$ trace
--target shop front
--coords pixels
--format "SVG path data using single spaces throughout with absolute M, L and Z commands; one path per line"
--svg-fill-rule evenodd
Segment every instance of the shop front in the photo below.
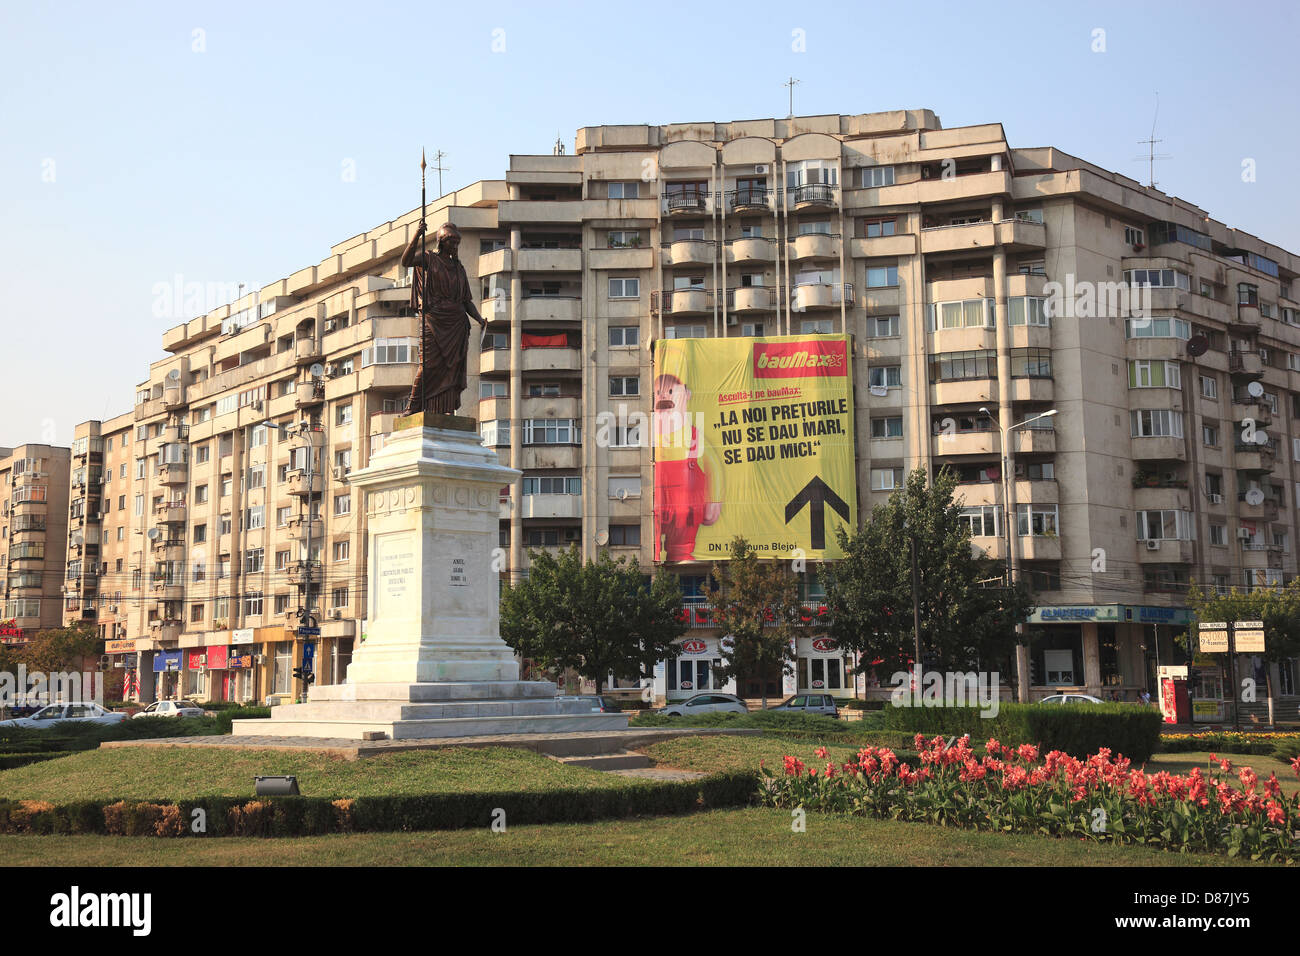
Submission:
M 138 667 L 140 649 L 136 643 L 144 644 L 149 642 L 139 642 L 131 640 L 105 640 L 105 653 L 109 662 L 109 674 L 113 676 L 108 679 L 108 683 L 113 684 L 119 674 L 121 679 L 122 699 L 129 701 L 139 701 L 141 688 L 140 673 Z
M 851 658 L 847 657 L 832 638 L 824 637 L 809 638 L 800 636 L 796 639 L 795 682 L 794 692 L 801 693 L 819 692 L 828 693 L 838 697 L 850 696 L 852 692 L 852 673 Z
M 719 636 L 691 636 L 681 642 L 680 655 L 666 660 L 662 675 L 656 667 L 656 695 L 665 697 L 669 700 L 681 700 L 700 692 L 712 690 L 727 693 L 736 693 L 734 680 L 719 681 L 714 673 L 715 669 L 721 667 L 723 660 Z
M 153 656 L 152 667 L 155 683 L 155 699 L 176 699 L 181 696 L 180 689 L 184 664 L 183 657 L 185 652 L 179 649 L 156 651 Z

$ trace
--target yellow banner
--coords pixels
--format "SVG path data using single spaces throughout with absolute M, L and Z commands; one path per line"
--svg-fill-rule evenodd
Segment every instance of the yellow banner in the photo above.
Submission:
M 850 342 L 847 336 L 820 335 L 657 340 L 653 392 L 655 561 L 676 562 L 730 559 L 733 537 L 742 534 L 761 557 L 828 559 L 843 557 L 835 536 L 836 526 L 856 527 L 856 487 Z

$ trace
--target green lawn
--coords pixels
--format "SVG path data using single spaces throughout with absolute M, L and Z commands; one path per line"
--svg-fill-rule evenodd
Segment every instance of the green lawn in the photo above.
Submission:
M 810 766 L 823 767 L 826 760 L 815 756 L 814 751 L 818 746 L 815 742 L 786 740 L 776 737 L 736 737 L 720 736 L 678 738 L 654 744 L 643 751 L 656 765 L 709 773 L 733 769 L 757 769 L 762 759 L 769 769 L 781 770 L 784 755 L 796 756 Z M 832 760 L 841 765 L 856 755 L 860 747 L 831 744 L 826 746 Z
M 1262 784 L 1271 772 L 1276 773 L 1284 793 L 1295 793 L 1300 790 L 1300 782 L 1288 762 L 1268 755 L 1240 754 L 1219 754 L 1220 758 L 1230 760 L 1233 768 L 1230 778 L 1237 785 L 1236 770 L 1241 767 L 1251 767 L 1258 775 Z M 1154 755 L 1145 765 L 1145 770 L 1149 773 L 1164 771 L 1177 774 L 1185 774 L 1197 766 L 1208 773 L 1209 761 L 1209 752 L 1180 752 Z
M 23 836 L 0 837 L 0 856 L 8 866 L 64 865 L 74 859 L 78 866 L 289 866 L 293 865 L 618 866 L 1220 866 L 1241 865 L 1223 857 L 1173 854 L 1143 847 L 1119 847 L 1028 835 L 983 833 L 923 825 L 809 813 L 806 833 L 793 833 L 789 812 L 767 809 L 704 812 L 683 817 L 651 818 L 572 825 L 520 826 L 499 834 L 487 830 L 347 835 L 276 840 L 184 838 L 183 843 L 153 838 Z
M 335 797 L 460 792 L 529 791 L 560 788 L 582 789 L 627 786 L 626 778 L 563 764 L 533 752 L 516 748 L 454 749 L 402 753 L 352 760 L 320 753 L 271 750 L 260 751 L 213 748 L 148 747 L 94 750 L 0 772 L 0 798 L 37 799 L 58 803 L 108 797 L 175 800 L 200 796 L 253 796 L 255 775 L 296 774 L 302 795 Z

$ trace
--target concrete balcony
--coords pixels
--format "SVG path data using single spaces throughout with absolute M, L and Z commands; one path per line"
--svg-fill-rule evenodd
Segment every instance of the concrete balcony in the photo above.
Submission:
M 1230 331 L 1240 334 L 1251 334 L 1259 331 L 1262 325 L 1260 312 L 1257 304 L 1238 304 L 1235 310 L 1230 310 L 1228 324 Z
M 621 199 L 595 198 L 582 201 L 580 219 L 605 223 L 620 229 L 629 220 L 647 220 L 652 221 L 658 218 L 659 201 L 655 198 L 637 199 Z
M 162 540 L 155 542 L 151 552 L 151 560 L 169 562 L 180 562 L 186 559 L 186 549 L 183 540 L 172 540 Z
M 531 322 L 580 321 L 582 317 L 582 301 L 580 297 L 557 296 L 529 296 L 519 300 L 516 305 L 516 316 L 520 322 Z
M 1140 565 L 1192 564 L 1195 559 L 1194 541 L 1171 539 L 1152 539 L 1136 541 L 1138 561 Z
M 995 379 L 971 379 L 967 380 L 942 382 L 931 385 L 931 400 L 934 405 L 948 405 L 997 402 L 997 383 Z
M 516 269 L 520 272 L 580 272 L 582 268 L 582 253 L 580 249 L 521 249 L 516 258 Z
M 1059 537 L 1054 537 L 1034 535 L 1023 535 L 1018 538 L 1019 556 L 1022 561 L 1060 561 L 1062 554 L 1061 544 Z
M 295 351 L 295 360 L 298 365 L 310 365 L 320 361 L 323 357 L 323 352 L 319 340 L 314 335 L 296 339 L 294 347 Z
M 931 333 L 932 341 L 930 352 L 934 353 L 943 352 L 956 352 L 976 350 L 997 350 L 997 333 L 995 329 L 980 327 L 959 327 L 955 328 L 938 329 Z
M 597 248 L 589 250 L 587 254 L 587 263 L 590 269 L 597 271 L 605 270 L 636 271 L 654 268 L 654 250 L 650 248 L 634 247 L 618 247 L 616 248 Z
M 1052 400 L 1054 395 L 1054 384 L 1051 378 L 1014 378 L 1011 383 L 1011 400 L 1015 402 L 1048 402 Z
M 1185 439 L 1180 437 L 1159 436 L 1157 437 L 1135 437 L 1131 439 L 1131 457 L 1138 461 L 1185 461 L 1187 457 Z
M 1175 338 L 1128 338 L 1125 344 L 1127 358 L 1131 360 L 1162 360 L 1187 361 L 1186 341 Z
M 714 260 L 714 243 L 709 240 L 684 239 L 674 241 L 668 244 L 665 259 L 666 264 L 676 266 L 703 264 L 711 264 Z
M 158 398 L 143 402 L 136 405 L 133 414 L 134 420 L 138 422 L 153 418 L 163 414 L 166 410 L 163 403 L 163 398 Z
M 176 385 L 164 388 L 162 401 L 164 410 L 170 412 L 186 407 L 186 388 Z
M 1234 379 L 1257 379 L 1263 376 L 1262 360 L 1257 352 L 1245 351 L 1233 351 L 1229 353 L 1228 370 Z
M 522 350 L 522 371 L 526 373 L 531 372 L 579 372 L 581 368 L 581 357 L 578 348 L 531 348 Z
M 1021 219 L 1002 220 L 996 224 L 996 242 L 1011 251 L 1020 250 L 1024 251 L 1045 249 L 1046 245 L 1045 224 Z
M 581 200 L 503 200 L 498 203 L 497 212 L 498 221 L 502 224 L 510 223 L 527 224 L 580 223 L 583 218 L 585 202 Z
M 852 191 L 846 205 L 850 210 L 882 206 L 946 203 L 977 198 L 1011 195 L 1012 178 L 1008 169 L 988 172 L 957 176 L 951 179 L 938 178 L 888 186 L 858 189 Z
M 501 248 L 479 255 L 477 273 L 480 278 L 487 276 L 513 271 L 512 249 L 508 248 Z
M 188 481 L 189 468 L 187 462 L 175 462 L 164 464 L 159 471 L 159 483 L 165 486 L 185 485 Z
M 953 495 L 955 500 L 959 500 L 967 507 L 998 505 L 1002 503 L 1002 483 L 998 482 L 984 482 L 959 484 L 955 487 Z
M 934 280 L 928 283 L 927 302 L 931 303 L 969 299 L 994 297 L 994 283 L 991 277 L 976 277 Z M 1007 277 L 1009 282 L 1014 277 Z
M 729 209 L 733 213 L 743 213 L 766 212 L 771 210 L 774 191 L 759 187 L 747 187 L 736 189 L 730 192 L 728 198 Z
M 840 255 L 840 240 L 838 236 L 818 233 L 809 233 L 796 236 L 792 244 L 791 256 L 794 261 L 801 261 L 815 259 L 838 259 Z
M 1009 348 L 1051 348 L 1052 340 L 1052 329 L 1047 327 L 1022 325 L 1009 327 Z
M 1233 466 L 1242 471 L 1253 474 L 1271 473 L 1275 465 L 1275 453 L 1269 445 L 1257 445 L 1235 444 Z
M 666 194 L 663 198 L 663 212 L 666 216 L 675 217 L 707 216 L 712 213 L 713 206 L 712 197 L 705 191 L 691 192 Z
M 776 289 L 752 286 L 739 288 L 730 291 L 729 310 L 738 314 L 772 311 L 777 307 Z
M 157 582 L 153 582 L 151 586 L 152 594 L 155 600 L 171 602 L 180 601 L 184 599 L 184 586 L 176 583 L 169 584 L 161 581 Z
M 856 258 L 902 257 L 916 254 L 917 239 L 914 234 L 909 233 L 890 236 L 872 237 L 856 237 L 849 240 L 849 257 Z
M 791 309 L 796 312 L 824 309 L 838 308 L 843 301 L 852 306 L 854 299 L 853 286 L 848 284 L 827 284 L 820 283 L 795 286 L 791 302 Z
M 510 364 L 511 351 L 507 349 L 489 349 L 481 352 L 479 356 L 479 375 L 492 374 L 508 374 L 510 370 Z
M 522 463 L 518 466 L 526 471 L 541 469 L 575 469 L 580 466 L 581 448 L 573 445 L 528 445 L 521 449 Z
M 663 309 L 666 314 L 678 316 L 689 315 L 703 315 L 712 312 L 712 292 L 705 289 L 690 288 L 666 291 L 662 293 Z M 656 310 L 656 304 L 659 294 L 655 293 L 652 297 L 652 311 Z
M 1134 509 L 1141 511 L 1170 510 L 1191 511 L 1191 493 L 1190 489 L 1171 487 L 1152 487 L 1140 486 L 1133 489 Z
M 510 399 L 507 395 L 480 399 L 478 403 L 477 418 L 481 421 L 492 421 L 510 418 Z
M 314 541 L 322 541 L 324 524 L 321 518 L 310 518 L 303 514 L 295 514 L 289 518 L 286 530 L 289 538 L 297 542 L 305 542 L 309 536 Z
M 1241 540 L 1240 544 L 1241 548 L 1241 563 L 1243 568 L 1251 570 L 1262 569 L 1281 569 L 1285 551 L 1280 546 L 1252 540 Z
M 299 409 L 306 409 L 322 405 L 326 398 L 326 387 L 324 381 L 306 383 L 298 381 L 294 393 L 294 408 Z
M 776 240 L 768 238 L 739 238 L 731 241 L 728 245 L 728 261 L 735 263 L 760 262 L 770 262 L 774 259 Z
M 1248 419 L 1253 420 L 1257 427 L 1266 427 L 1274 422 L 1271 406 L 1257 402 L 1239 403 L 1234 399 L 1231 405 L 1231 412 L 1234 420 L 1239 424 Z
M 1240 520 L 1263 521 L 1276 521 L 1280 513 L 1280 507 L 1277 501 L 1267 497 L 1259 504 L 1253 505 L 1246 500 L 1246 493 L 1238 493 L 1237 515 Z
M 932 437 L 932 453 L 935 457 L 972 455 L 993 456 L 999 454 L 999 434 L 995 431 L 969 432 L 936 435 Z
M 1014 483 L 1014 493 L 1017 503 L 1048 504 L 1059 504 L 1059 484 L 1054 480 L 1036 480 L 1016 479 Z
M 839 203 L 839 186 L 834 184 L 810 183 L 796 186 L 786 191 L 788 207 L 797 210 L 826 209 L 835 208 Z
M 167 524 L 184 523 L 187 519 L 187 509 L 185 505 L 165 502 L 154 508 L 154 517 L 156 522 L 160 524 Z
M 972 552 L 978 555 L 983 555 L 994 560 L 1005 561 L 1007 557 L 1006 539 L 1002 536 L 973 536 L 971 540 Z
M 979 222 L 954 225 L 936 226 L 922 229 L 920 235 L 921 253 L 926 254 L 983 249 L 992 249 L 997 243 L 997 224 L 990 222 Z
M 577 395 L 565 396 L 537 397 L 526 398 L 521 401 L 521 418 L 526 419 L 549 418 L 562 419 L 579 419 L 581 415 L 581 400 Z M 635 406 L 639 401 L 635 396 L 624 400 Z M 509 417 L 509 414 L 498 417 Z M 619 400 L 614 400 L 612 404 Z
M 317 472 L 312 474 L 310 480 L 304 470 L 293 470 L 288 473 L 287 494 L 293 497 L 315 496 L 321 494 L 323 487 L 323 475 Z
M 520 515 L 522 519 L 543 518 L 557 518 L 578 519 L 582 518 L 582 496 L 566 494 L 533 494 L 522 496 Z

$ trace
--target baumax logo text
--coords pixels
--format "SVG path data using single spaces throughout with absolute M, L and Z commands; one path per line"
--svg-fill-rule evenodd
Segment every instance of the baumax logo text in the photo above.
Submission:
M 754 374 L 756 378 L 799 377 L 810 376 L 845 376 L 847 372 L 847 343 L 842 340 L 836 341 L 807 340 L 794 342 L 770 343 L 755 343 L 753 352 Z

